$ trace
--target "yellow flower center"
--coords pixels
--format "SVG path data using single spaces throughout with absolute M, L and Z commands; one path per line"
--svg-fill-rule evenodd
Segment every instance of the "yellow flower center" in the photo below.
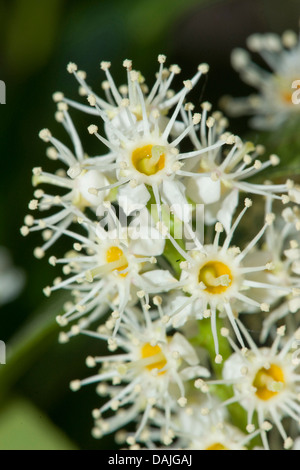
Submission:
M 146 368 L 150 371 L 154 369 L 156 369 L 160 370 L 164 368 L 167 363 L 166 359 L 161 349 L 158 345 L 153 346 L 149 343 L 145 343 L 142 348 L 141 353 L 142 358 Z M 165 371 L 163 371 L 158 373 L 161 375 L 165 373 Z
M 146 175 L 150 176 L 155 174 L 162 170 L 165 166 L 165 157 L 164 148 L 160 146 L 154 146 L 150 144 L 136 149 L 132 153 L 132 162 L 137 171 Z
M 205 450 L 228 450 L 228 448 L 224 446 L 224 445 L 219 442 L 217 442 L 207 447 Z
M 123 252 L 119 247 L 115 246 L 111 246 L 106 252 L 106 259 L 107 263 L 112 263 L 120 261 L 121 265 L 115 269 L 120 272 L 124 270 L 128 267 L 128 263 L 126 258 Z M 126 277 L 128 273 L 124 272 L 126 273 L 120 273 L 120 276 Z
M 294 90 L 292 91 L 287 90 L 283 90 L 281 94 L 281 97 L 283 101 L 287 104 L 292 104 L 292 95 Z
M 279 366 L 275 364 L 271 364 L 269 368 L 262 368 L 257 372 L 252 385 L 256 388 L 256 396 L 262 400 L 266 401 L 277 395 L 282 388 L 284 384 L 284 375 L 282 370 Z
M 211 294 L 220 294 L 226 291 L 230 286 L 232 282 L 233 277 L 231 271 L 227 265 L 219 261 L 210 261 L 200 268 L 198 278 L 199 282 L 203 282 L 206 287 L 205 291 Z
M 292 77 L 288 78 L 288 77 L 283 78 L 283 77 L 277 75 L 274 78 L 278 93 L 279 93 L 281 99 L 284 103 L 285 104 L 293 106 L 292 96 L 294 91 L 291 87 L 291 86 L 295 79 L 296 81 L 298 77 Z

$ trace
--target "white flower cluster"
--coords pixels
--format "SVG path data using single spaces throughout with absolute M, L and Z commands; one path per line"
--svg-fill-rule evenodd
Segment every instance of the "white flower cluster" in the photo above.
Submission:
M 238 98 L 224 97 L 222 101 L 227 114 L 231 116 L 252 115 L 250 122 L 251 127 L 258 129 L 275 129 L 288 120 L 299 115 L 299 102 L 300 70 L 300 43 L 299 38 L 293 30 L 287 30 L 280 36 L 274 33 L 256 34 L 251 35 L 247 41 L 248 49 L 254 54 L 258 54 L 265 64 L 264 68 L 252 61 L 249 52 L 241 48 L 237 48 L 233 51 L 231 59 L 232 65 L 246 84 L 258 90 L 258 94 L 252 94 L 248 97 Z
M 42 231 L 43 244 L 35 249 L 35 256 L 41 259 L 61 236 L 71 245 L 63 256 L 50 255 L 49 261 L 52 266 L 62 265 L 62 275 L 43 290 L 46 296 L 57 290 L 69 290 L 70 300 L 64 305 L 65 313 L 56 318 L 59 324 L 67 329 L 59 334 L 62 343 L 79 334 L 86 335 L 108 345 L 105 356 L 87 357 L 87 367 L 97 368 L 95 375 L 71 383 L 71 390 L 80 390 L 84 385 L 95 384 L 100 406 L 92 411 L 94 421 L 93 434 L 96 439 L 113 432 L 119 444 L 134 448 L 227 449 L 271 448 L 280 436 L 284 448 L 291 448 L 299 432 L 300 412 L 300 384 L 298 351 L 300 336 L 298 329 L 300 302 L 299 189 L 291 179 L 276 185 L 269 180 L 267 170 L 281 162 L 276 154 L 264 158 L 264 149 L 229 133 L 227 118 L 205 101 L 198 110 L 186 97 L 208 71 L 208 64 L 201 64 L 193 77 L 182 82 L 183 86 L 176 94 L 171 87 L 180 70 L 176 64 L 166 68 L 166 56 L 158 55 L 159 68 L 152 88 L 148 88 L 141 73 L 133 69 L 131 60 L 123 61 L 128 80 L 125 85 L 117 86 L 111 75 L 109 62 L 102 62 L 104 99 L 93 92 L 86 81 L 86 74 L 70 62 L 66 70 L 78 80 L 80 95 L 87 99 L 86 104 L 71 100 L 58 91 L 53 96 L 58 108 L 55 118 L 65 129 L 73 146 L 69 148 L 45 128 L 39 135 L 48 145 L 47 156 L 63 165 L 53 175 L 38 167 L 33 170 L 34 199 L 28 205 L 32 211 L 47 212 L 43 218 L 27 215 L 21 233 L 25 236 L 31 232 Z M 87 155 L 72 119 L 70 108 L 94 116 L 86 135 L 99 140 L 99 155 Z M 39 189 L 40 183 L 53 190 Z

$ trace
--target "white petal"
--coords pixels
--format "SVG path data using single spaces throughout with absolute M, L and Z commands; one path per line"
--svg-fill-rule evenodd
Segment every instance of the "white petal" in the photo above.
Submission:
M 126 215 L 130 215 L 132 213 L 137 210 L 140 211 L 145 207 L 151 196 L 145 185 L 141 184 L 133 188 L 126 184 L 119 188 L 118 195 L 118 200 L 119 204 L 123 210 Z
M 184 193 L 185 190 L 184 185 L 177 181 L 164 180 L 162 183 L 161 192 L 162 199 L 163 203 L 170 207 L 170 211 L 176 215 L 179 219 L 188 222 L 191 217 L 192 207 L 188 203 Z
M 221 184 L 220 180 L 216 181 L 213 181 L 210 176 L 202 176 L 200 175 L 189 179 L 187 186 L 187 194 L 191 199 L 197 203 L 211 204 L 216 202 L 220 200 L 221 194 Z
M 300 204 L 300 190 L 296 188 L 294 189 L 293 189 L 289 191 L 289 195 L 292 201 L 298 204 Z
M 244 366 L 245 366 L 245 362 L 244 358 L 240 355 L 236 353 L 234 353 L 225 361 L 222 374 L 223 374 L 223 378 L 226 380 L 230 380 L 238 378 L 242 377 L 241 376 L 241 371 Z
M 145 288 L 147 288 L 147 292 L 157 292 L 161 291 L 168 290 L 172 287 L 176 288 L 177 282 L 176 278 L 173 277 L 169 271 L 165 270 L 156 269 L 142 274 L 140 277 L 145 284 Z
M 218 221 L 222 223 L 223 226 L 227 233 L 229 232 L 231 226 L 232 218 L 233 215 L 236 208 L 238 204 L 238 199 L 239 193 L 237 189 L 233 189 L 223 201 L 221 209 L 218 211 L 217 216 Z
M 136 255 L 157 256 L 161 255 L 163 253 L 165 245 L 165 240 L 162 236 L 159 231 L 152 227 L 135 227 L 131 234 L 132 243 L 131 244 L 131 252 Z
M 120 140 L 113 131 L 113 127 L 119 130 L 125 134 L 132 129 L 132 124 L 127 112 L 124 108 L 118 108 L 118 112 L 111 120 L 109 124 L 105 123 L 104 127 L 106 135 L 111 143 L 115 144 L 119 146 Z M 136 118 L 134 114 L 130 113 L 131 114 L 131 118 L 136 124 Z
M 98 195 L 91 194 L 89 191 L 90 188 L 100 188 L 108 185 L 109 183 L 106 177 L 100 172 L 96 170 L 89 170 L 78 177 L 76 181 L 77 188 L 80 192 L 83 198 L 87 201 L 93 206 L 96 207 L 101 204 L 106 196 L 108 195 L 109 191 L 99 191 Z
M 298 274 L 296 275 L 300 275 L 300 261 L 299 260 L 295 261 L 292 265 L 292 269 L 293 273 Z
M 294 298 L 289 301 L 289 309 L 291 313 L 296 313 L 300 308 L 300 297 L 296 297 L 298 298 Z
M 300 254 L 300 250 L 298 249 L 288 249 L 284 251 L 285 256 L 289 259 L 291 260 L 295 260 L 299 259 Z
M 181 371 L 180 374 L 181 378 L 184 380 L 191 380 L 197 377 L 206 377 L 206 378 L 210 377 L 210 372 L 205 367 L 199 366 L 198 365 L 196 366 L 188 367 Z
M 175 333 L 170 343 L 170 349 L 179 352 L 180 356 L 187 362 L 191 365 L 195 365 L 199 363 L 199 360 L 197 355 L 194 349 L 185 337 L 179 333 Z

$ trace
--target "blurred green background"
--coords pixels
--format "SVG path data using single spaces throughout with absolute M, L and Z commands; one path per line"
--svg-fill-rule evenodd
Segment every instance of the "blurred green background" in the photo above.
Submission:
M 61 301 L 59 296 L 47 300 L 42 293 L 43 287 L 51 283 L 56 274 L 45 258 L 39 262 L 32 255 L 34 247 L 40 243 L 40 234 L 22 238 L 19 230 L 28 211 L 28 202 L 32 198 L 31 173 L 32 167 L 41 166 L 45 169 L 55 168 L 45 156 L 46 145 L 38 138 L 39 129 L 47 127 L 57 136 L 66 142 L 66 136 L 54 118 L 55 106 L 50 95 L 57 90 L 64 91 L 69 98 L 77 99 L 77 86 L 74 79 L 66 71 L 67 62 L 73 61 L 88 74 L 88 82 L 101 94 L 101 82 L 104 78 L 99 67 L 100 60 L 112 61 L 112 73 L 118 85 L 126 81 L 122 61 L 126 58 L 133 59 L 135 68 L 140 69 L 150 86 L 157 70 L 157 54 L 162 53 L 168 55 L 168 64 L 177 63 L 183 69 L 177 84 L 193 74 L 200 62 L 208 62 L 211 68 L 207 78 L 192 92 L 196 105 L 205 99 L 216 105 L 223 94 L 243 96 L 251 90 L 240 81 L 230 65 L 230 51 L 237 46 L 244 46 L 248 35 L 255 32 L 281 32 L 287 29 L 297 30 L 300 10 L 299 0 L 150 0 L 134 0 L 126 2 L 119 0 L 0 0 L 0 79 L 5 81 L 7 89 L 7 103 L 0 108 L 0 150 L 1 160 L 0 183 L 0 244 L 9 248 L 14 264 L 22 269 L 26 277 L 24 288 L 18 298 L 0 308 L 0 339 L 7 343 L 7 365 L 0 365 L 0 449 L 91 449 L 112 448 L 114 444 L 110 436 L 98 442 L 91 437 L 92 420 L 91 410 L 100 404 L 92 386 L 74 394 L 69 389 L 69 382 L 73 379 L 85 377 L 91 372 L 85 366 L 85 356 L 98 353 L 100 346 L 96 341 L 78 337 L 65 345 L 58 345 L 58 329 L 53 320 L 59 312 Z M 102 151 L 87 134 L 85 126 L 91 122 L 74 112 L 74 118 L 87 151 L 98 153 Z M 247 129 L 245 119 L 231 121 L 231 131 L 243 134 Z M 63 243 L 49 251 L 49 256 L 62 249 Z

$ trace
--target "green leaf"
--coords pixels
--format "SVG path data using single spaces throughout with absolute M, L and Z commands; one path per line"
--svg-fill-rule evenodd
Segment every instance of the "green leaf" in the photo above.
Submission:
M 24 376 L 39 355 L 53 344 L 57 340 L 60 329 L 57 324 L 55 319 L 58 314 L 62 313 L 62 307 L 66 296 L 59 295 L 54 299 L 48 300 L 46 304 L 42 306 L 41 311 L 36 312 L 31 319 L 26 322 L 18 331 L 6 346 L 6 364 L 0 367 L 0 381 L 1 385 L 0 392 L 0 398 L 3 399 L 3 397 L 14 385 L 18 380 Z
M 10 13 L 9 20 L 6 25 L 6 35 L 4 43 L 4 49 L 7 61 L 12 70 L 19 76 L 28 74 L 46 64 L 55 46 L 59 25 L 59 21 L 62 10 L 62 2 L 59 0 L 54 0 L 43 2 L 36 0 L 19 0 L 13 3 Z
M 61 430 L 55 426 L 43 412 L 37 408 L 30 402 L 23 398 L 18 397 L 10 400 L 5 408 L 2 408 L 0 412 L 0 450 L 76 450 L 77 447 L 73 444 Z
M 137 3 L 134 8 L 128 9 L 129 15 L 127 20 L 128 24 L 128 34 L 133 35 L 134 41 L 137 42 L 142 47 L 154 41 L 168 31 L 170 24 L 195 5 L 206 5 L 209 0 L 187 0 L 184 2 L 181 0 L 166 0 L 163 2 L 160 0 L 153 0 L 150 2 L 147 0 L 142 0 Z M 155 17 L 155 21 L 150 19 Z

